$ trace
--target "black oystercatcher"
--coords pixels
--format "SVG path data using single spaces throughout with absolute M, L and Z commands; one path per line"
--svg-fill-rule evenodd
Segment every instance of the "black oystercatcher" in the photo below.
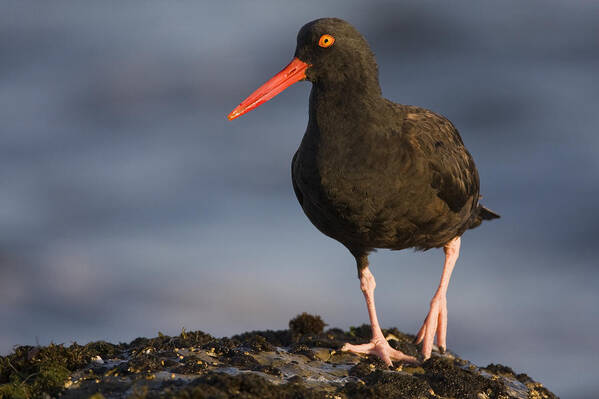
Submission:
M 467 230 L 478 226 L 484 220 L 499 218 L 497 214 L 479 204 L 479 178 L 475 165 L 458 132 L 449 120 L 427 109 L 394 103 L 382 97 L 375 58 L 363 36 L 350 24 L 340 19 L 326 18 L 313 21 L 302 27 L 298 34 L 295 56 L 290 64 L 253 93 L 228 115 L 231 120 L 261 105 L 294 83 L 304 79 L 312 82 L 309 109 L 309 122 L 301 144 L 292 161 L 292 183 L 298 200 L 308 218 L 320 231 L 345 245 L 356 259 L 361 289 L 365 297 L 372 329 L 372 341 L 362 345 L 346 344 L 342 350 L 377 355 L 389 366 L 392 360 L 412 361 L 416 359 L 390 347 L 383 335 L 376 315 L 374 298 L 375 280 L 369 269 L 368 254 L 377 248 L 422 250 L 444 247 L 445 260 L 440 284 L 430 303 L 430 310 L 416 338 L 417 343 L 423 342 L 422 353 L 425 359 L 430 357 L 435 337 L 442 353 L 446 346 L 447 313 L 446 294 L 451 274 L 459 254 L 461 235 Z

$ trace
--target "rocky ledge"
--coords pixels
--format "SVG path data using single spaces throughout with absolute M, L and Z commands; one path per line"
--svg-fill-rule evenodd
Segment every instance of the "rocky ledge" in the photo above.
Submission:
M 344 331 L 334 328 L 324 331 L 325 324 L 320 317 L 304 313 L 290 321 L 288 330 L 250 332 L 227 338 L 215 338 L 200 331 L 188 332 L 183 330 L 179 336 L 172 337 L 161 334 L 155 338 L 138 338 L 128 344 L 112 344 L 100 341 L 81 346 L 75 343 L 70 346 L 52 345 L 45 347 L 19 346 L 12 354 L 0 358 L 0 399 L 9 398 L 59 397 L 64 398 L 259 398 L 462 398 L 485 399 L 530 398 L 557 398 L 554 394 L 525 374 L 516 374 L 511 368 L 496 364 L 479 367 L 448 351 L 442 355 L 436 350 L 431 358 L 419 365 L 397 363 L 390 369 L 377 359 L 340 352 L 343 342 L 364 343 L 369 340 L 370 330 L 367 325 Z M 412 344 L 414 337 L 392 328 L 383 331 L 392 346 L 414 356 L 419 356 L 418 347 Z

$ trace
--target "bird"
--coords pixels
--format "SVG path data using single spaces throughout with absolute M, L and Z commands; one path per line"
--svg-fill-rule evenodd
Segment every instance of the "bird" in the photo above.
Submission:
M 445 257 L 440 282 L 430 302 L 429 312 L 415 338 L 415 344 L 421 344 L 422 359 L 430 359 L 435 340 L 440 354 L 446 351 L 447 319 L 447 291 L 451 275 L 460 253 L 461 237 L 467 230 L 501 216 L 481 204 L 479 176 L 473 159 L 455 126 L 446 118 L 430 110 L 416 106 L 395 103 L 383 97 L 378 77 L 378 67 L 373 52 L 363 35 L 348 22 L 338 18 L 322 18 L 307 23 L 299 30 L 294 58 L 286 67 L 257 89 L 228 115 L 228 120 L 233 120 L 266 102 L 296 82 L 309 81 L 312 85 L 309 102 L 309 121 L 300 145 L 292 160 L 291 172 L 293 189 L 304 213 L 318 230 L 344 245 L 355 258 L 361 290 L 365 298 L 373 338 L 366 344 L 356 345 L 347 343 L 340 349 L 350 352 L 377 356 L 389 367 L 393 361 L 420 363 L 419 359 L 392 348 L 382 333 L 375 306 L 374 294 L 376 282 L 369 266 L 369 254 L 378 249 L 402 250 L 409 248 L 420 250 L 443 248 Z

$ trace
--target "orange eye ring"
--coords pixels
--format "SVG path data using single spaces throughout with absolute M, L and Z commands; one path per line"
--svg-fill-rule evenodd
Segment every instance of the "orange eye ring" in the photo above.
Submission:
M 325 34 L 320 37 L 318 44 L 320 47 L 327 48 L 331 46 L 335 41 L 335 38 L 332 36 L 328 34 Z

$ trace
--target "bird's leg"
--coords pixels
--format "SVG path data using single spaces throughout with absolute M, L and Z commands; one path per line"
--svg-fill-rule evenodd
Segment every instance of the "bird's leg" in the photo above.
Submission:
M 446 295 L 451 275 L 456 262 L 459 256 L 460 244 L 460 237 L 456 237 L 444 246 L 445 260 L 442 275 L 438 288 L 430 303 L 430 310 L 422 326 L 417 335 L 415 342 L 417 344 L 423 341 L 422 353 L 425 360 L 430 358 L 432 350 L 434 338 L 437 337 L 437 344 L 441 353 L 445 352 L 446 346 L 447 318 L 447 304 Z
M 358 353 L 375 355 L 383 360 L 387 366 L 391 366 L 393 360 L 417 362 L 416 358 L 404 354 L 403 352 L 393 349 L 386 340 L 381 330 L 376 313 L 374 297 L 374 291 L 376 284 L 375 280 L 367 265 L 359 270 L 360 286 L 365 298 L 371 324 L 372 332 L 372 338 L 369 343 L 360 345 L 355 345 L 347 343 L 342 347 L 342 351 L 348 351 Z

